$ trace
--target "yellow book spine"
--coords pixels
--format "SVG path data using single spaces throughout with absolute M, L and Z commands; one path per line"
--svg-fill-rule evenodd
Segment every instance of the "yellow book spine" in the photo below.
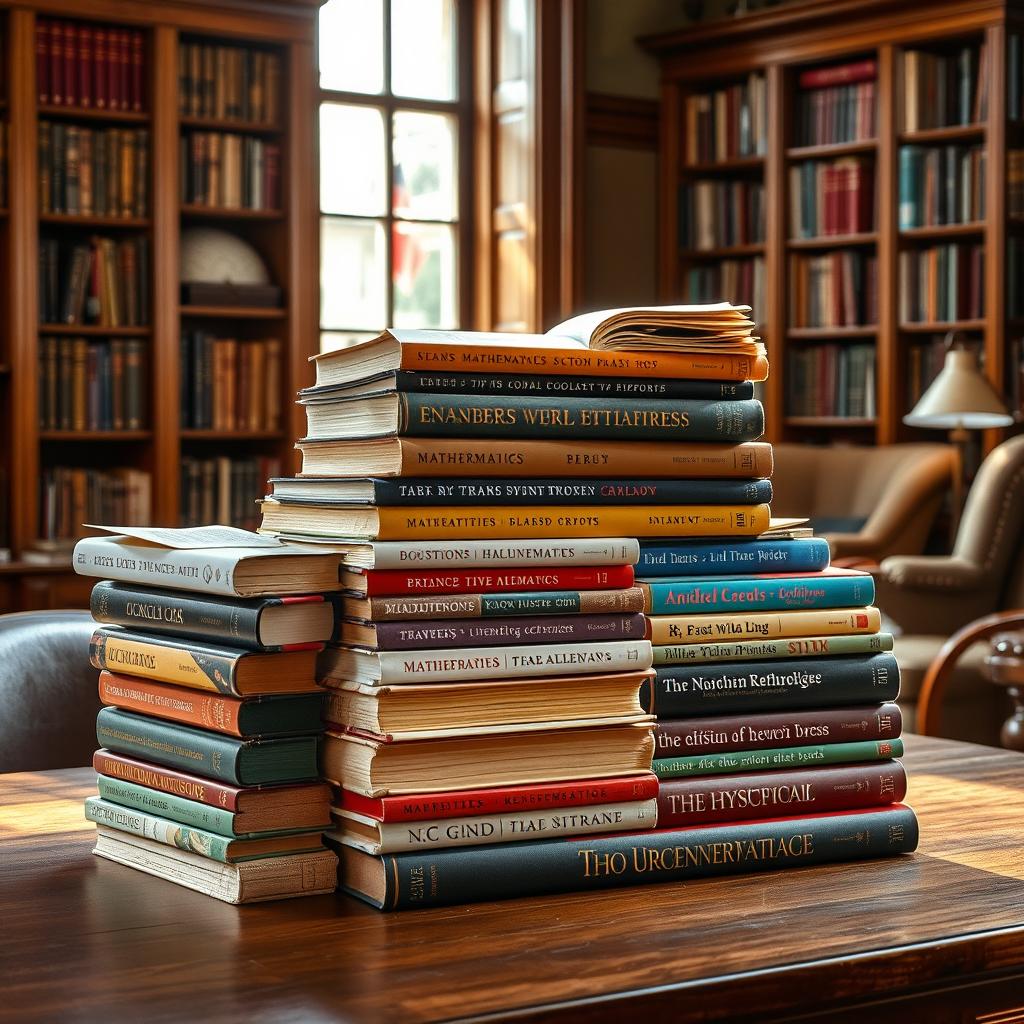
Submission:
M 507 508 L 493 507 L 438 508 L 434 507 L 380 507 L 378 540 L 442 539 L 446 538 L 505 539 L 556 537 L 571 538 L 616 536 L 649 537 L 693 537 L 754 536 L 767 530 L 769 525 L 769 505 L 747 506 L 564 506 Z
M 729 640 L 733 641 L 785 637 L 805 637 L 877 633 L 881 627 L 880 611 L 874 607 L 854 609 L 696 615 L 654 616 L 648 618 L 651 642 L 655 645 Z
M 95 634 L 91 646 L 91 661 L 95 667 L 123 674 L 172 683 L 198 690 L 230 693 L 233 670 L 232 659 L 228 657 L 205 656 L 182 649 L 106 634 Z

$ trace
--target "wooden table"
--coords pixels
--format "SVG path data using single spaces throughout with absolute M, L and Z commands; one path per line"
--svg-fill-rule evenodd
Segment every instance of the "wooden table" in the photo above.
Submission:
M 911 736 L 906 761 L 922 826 L 921 852 L 912 857 L 733 878 L 385 915 L 339 895 L 237 909 L 90 855 L 92 828 L 82 819 L 81 802 L 94 785 L 88 769 L 0 776 L 0 1019 L 22 1022 L 65 1019 L 96 1021 L 423 1021 L 456 1018 L 536 1020 L 800 1020 L 929 1022 L 1024 1021 L 1024 756 L 1001 750 Z

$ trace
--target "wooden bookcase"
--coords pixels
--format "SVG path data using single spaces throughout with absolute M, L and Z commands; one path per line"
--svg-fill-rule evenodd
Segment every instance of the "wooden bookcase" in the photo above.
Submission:
M 1007 47 L 1010 36 L 1024 32 L 1024 9 L 1010 0 L 979 0 L 969 3 L 946 0 L 810 0 L 639 40 L 661 62 L 663 76 L 659 152 L 659 284 L 662 301 L 682 301 L 685 270 L 694 263 L 746 256 L 764 256 L 765 308 L 756 311 L 773 367 L 764 392 L 769 441 L 883 443 L 943 439 L 943 432 L 914 430 L 901 423 L 909 407 L 908 368 L 912 344 L 956 328 L 978 347 L 987 374 L 1001 395 L 1010 394 L 1010 374 L 1020 370 L 1007 364 L 1010 339 L 1024 334 L 1024 322 L 1008 319 L 1007 296 L 1023 282 L 1007 280 L 1007 241 L 1024 228 L 1007 210 L 1007 151 L 1024 147 L 1024 122 L 1007 119 Z M 899 162 L 901 146 L 909 143 L 982 145 L 986 158 L 985 219 L 973 223 L 899 230 Z M 988 114 L 979 124 L 907 132 L 903 129 L 903 60 L 907 49 L 942 50 L 984 42 L 987 50 Z M 950 323 L 900 323 L 900 252 L 948 240 L 977 242 L 984 246 L 983 317 Z M 858 155 L 874 164 L 875 229 L 855 235 L 802 239 L 791 237 L 789 168 L 804 161 Z M 789 297 L 790 259 L 794 253 L 823 253 L 850 249 L 874 255 L 877 266 L 877 322 L 848 328 L 793 328 Z M 795 146 L 797 79 L 801 71 L 867 59 L 876 61 L 877 126 L 874 138 L 836 145 Z M 825 343 L 874 344 L 876 415 L 858 418 L 790 416 L 787 400 L 791 355 L 803 346 Z M 685 162 L 686 97 L 744 81 L 752 73 L 764 74 L 767 85 L 767 145 L 763 155 L 690 166 Z M 682 251 L 678 224 L 680 185 L 695 176 L 736 180 L 743 177 L 764 183 L 765 243 L 709 252 Z M 1002 432 L 986 431 L 986 450 L 997 444 Z
M 273 456 L 287 473 L 295 467 L 294 441 L 304 430 L 304 419 L 293 405 L 294 392 L 312 379 L 307 360 L 318 348 L 318 206 L 316 152 L 315 47 L 317 0 L 230 0 L 222 4 L 151 0 L 0 0 L 4 57 L 0 71 L 0 116 L 8 125 L 8 202 L 0 212 L 0 393 L 3 421 L 0 461 L 6 484 L 0 518 L 6 518 L 14 563 L 0 567 L 0 611 L 82 602 L 65 569 L 27 565 L 18 559 L 40 536 L 40 487 L 47 466 L 134 467 L 151 473 L 153 521 L 161 525 L 178 525 L 181 512 L 181 459 L 190 456 Z M 42 334 L 143 337 L 148 346 L 148 419 L 143 430 L 93 432 L 41 431 L 39 403 L 39 339 Z M 39 238 L 74 239 L 94 232 L 114 236 L 142 233 L 150 242 L 150 323 L 143 328 L 114 330 L 94 327 L 39 326 Z M 99 127 L 143 127 L 149 131 L 149 207 L 145 217 L 131 219 L 40 214 L 38 182 L 38 132 L 41 119 Z M 181 428 L 179 389 L 181 331 L 203 324 L 236 338 L 277 337 L 281 342 L 282 429 L 270 432 L 189 431 Z M 36 83 L 36 19 L 53 17 L 91 25 L 141 30 L 144 40 L 144 107 L 141 113 L 40 105 Z M 211 210 L 182 203 L 179 150 L 183 130 L 190 128 L 250 133 L 280 144 L 281 208 L 273 211 Z M 179 111 L 179 47 L 190 41 L 253 47 L 276 53 L 281 59 L 279 123 L 270 126 L 183 116 Z M 280 309 L 184 307 L 180 301 L 179 245 L 182 229 L 193 224 L 218 225 L 242 237 L 258 249 L 283 297 Z

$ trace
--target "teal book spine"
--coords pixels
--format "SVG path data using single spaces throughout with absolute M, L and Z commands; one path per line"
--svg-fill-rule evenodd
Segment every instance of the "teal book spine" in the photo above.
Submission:
M 668 645 L 653 646 L 655 665 L 670 665 L 692 663 L 707 663 L 800 657 L 824 657 L 840 655 L 866 655 L 893 651 L 893 635 L 885 633 L 843 636 L 804 637 L 700 644 Z
M 653 769 L 660 779 L 700 776 L 746 771 L 772 770 L 807 766 L 888 760 L 903 756 L 903 742 L 899 739 L 828 744 L 817 744 L 805 746 L 678 757 L 653 760 Z
M 234 829 L 235 814 L 227 809 L 189 800 L 143 786 L 100 775 L 97 779 L 97 785 L 101 798 L 107 801 L 229 838 L 237 836 Z
M 735 443 L 756 440 L 764 431 L 764 413 L 760 401 L 594 399 L 574 397 L 519 397 L 503 399 L 480 395 L 402 394 L 401 435 L 422 437 L 639 439 L 644 440 L 722 442 Z

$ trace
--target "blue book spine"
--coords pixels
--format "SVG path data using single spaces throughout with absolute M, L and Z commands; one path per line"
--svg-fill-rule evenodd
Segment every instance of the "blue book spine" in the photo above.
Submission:
M 635 570 L 637 577 L 675 577 L 703 575 L 731 576 L 737 573 L 817 572 L 829 567 L 830 553 L 827 542 L 819 537 L 787 540 L 709 541 L 640 542 L 640 558 Z
M 646 613 L 654 615 L 667 615 L 695 613 L 791 610 L 870 606 L 874 600 L 874 581 L 869 574 L 850 576 L 840 576 L 730 579 L 639 581 L 646 592 Z

